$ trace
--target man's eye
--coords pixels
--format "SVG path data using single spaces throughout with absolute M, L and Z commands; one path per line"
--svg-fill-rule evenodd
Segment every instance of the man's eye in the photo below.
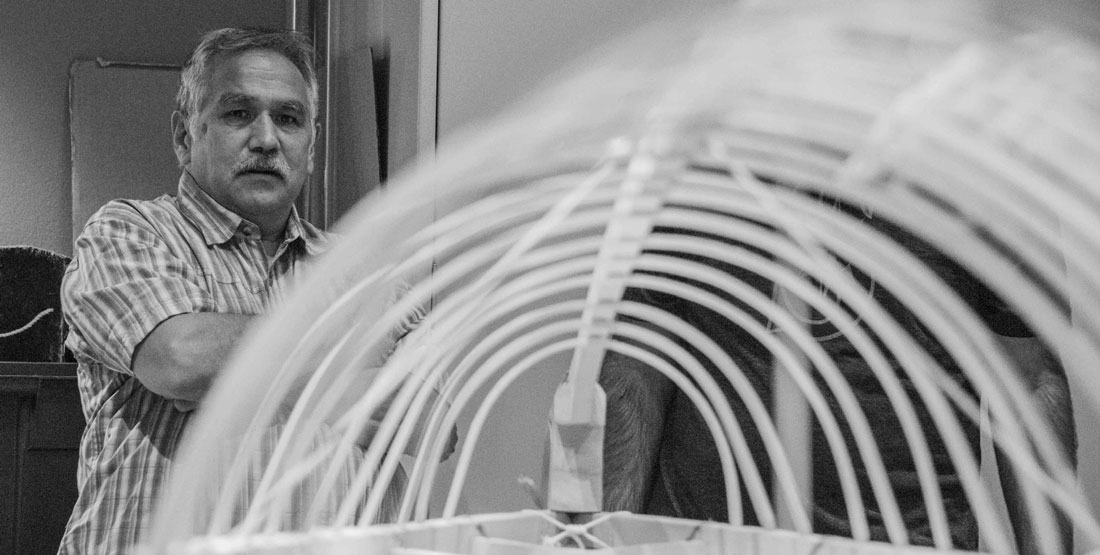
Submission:
M 230 120 L 237 121 L 246 121 L 250 119 L 250 113 L 246 110 L 240 109 L 235 110 L 231 110 L 225 113 L 225 118 Z
M 300 126 L 300 120 L 297 116 L 289 114 L 282 114 L 277 116 L 276 120 L 280 125 L 291 126 Z

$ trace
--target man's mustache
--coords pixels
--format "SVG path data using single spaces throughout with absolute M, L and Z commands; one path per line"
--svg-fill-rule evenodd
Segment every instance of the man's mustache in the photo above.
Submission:
M 280 157 L 255 157 L 237 162 L 232 169 L 233 175 L 240 175 L 244 173 L 258 172 L 261 173 L 275 173 L 284 178 L 289 172 L 289 168 L 286 162 Z

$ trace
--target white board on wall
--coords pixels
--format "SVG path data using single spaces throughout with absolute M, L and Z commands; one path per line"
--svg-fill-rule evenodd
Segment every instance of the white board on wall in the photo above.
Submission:
M 175 192 L 180 172 L 172 146 L 170 117 L 174 107 L 174 97 L 179 84 L 179 68 L 170 66 L 127 64 L 84 60 L 74 62 L 70 67 L 69 92 L 73 239 L 78 236 L 91 214 L 108 201 L 119 198 L 148 199 Z

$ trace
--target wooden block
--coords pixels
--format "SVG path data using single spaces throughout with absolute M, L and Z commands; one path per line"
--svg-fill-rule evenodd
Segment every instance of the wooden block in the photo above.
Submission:
M 568 513 L 594 513 L 602 510 L 602 484 L 605 407 L 605 395 L 602 389 L 595 385 L 591 420 L 587 422 L 572 421 L 572 416 L 577 413 L 564 407 L 572 407 L 570 393 L 567 389 L 560 389 L 555 397 L 555 419 L 551 423 L 549 452 L 550 458 L 548 486 L 548 508 L 553 511 Z M 559 422 L 558 415 L 564 416 Z

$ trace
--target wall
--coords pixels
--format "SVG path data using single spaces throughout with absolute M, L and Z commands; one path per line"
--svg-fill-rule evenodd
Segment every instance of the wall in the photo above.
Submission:
M 583 62 L 585 56 L 614 39 L 662 16 L 685 11 L 685 7 L 730 4 L 731 0 L 693 0 L 681 3 L 656 0 L 608 0 L 595 2 L 583 0 L 564 0 L 552 2 L 518 2 L 506 0 L 440 0 L 438 134 L 441 142 L 457 130 L 492 116 L 554 80 L 556 73 Z
M 329 77 L 327 139 L 333 141 L 333 148 L 327 150 L 327 181 L 332 196 L 339 195 L 353 202 L 419 157 L 422 151 L 419 139 L 421 101 L 417 92 L 421 81 L 421 69 L 434 69 L 434 58 L 421 65 L 420 38 L 422 9 L 434 17 L 433 3 L 402 0 L 329 0 L 327 4 L 329 29 L 326 71 Z M 377 149 L 379 157 L 371 171 L 373 180 L 366 182 L 357 178 L 348 179 L 348 159 L 358 159 L 365 148 Z M 377 145 L 366 145 L 366 127 L 373 126 L 375 119 L 363 116 L 367 103 L 373 104 L 377 118 Z M 342 128 L 360 127 L 359 137 L 350 137 Z M 326 214 L 328 224 L 344 213 Z M 367 73 L 373 73 L 372 83 L 367 83 Z M 434 92 L 430 107 L 434 115 Z M 426 142 L 430 149 L 432 137 L 427 137 Z M 435 30 L 429 30 L 430 36 L 434 38 Z M 373 90 L 363 90 L 373 84 Z
M 434 148 L 435 86 L 435 42 L 437 30 L 437 0 L 330 0 L 330 13 L 340 15 L 339 29 L 344 31 L 344 40 L 332 49 L 342 48 L 346 54 L 369 48 L 373 65 L 380 143 L 380 171 L 383 181 L 408 169 L 424 156 L 429 157 Z M 422 128 L 431 131 L 421 134 Z
M 4 17 L 0 19 L 0 244 L 26 244 L 69 255 L 71 251 L 71 197 L 68 116 L 68 71 L 72 60 L 97 58 L 148 63 L 181 64 L 202 32 L 223 26 L 287 26 L 290 2 L 267 0 L 191 0 L 120 0 L 89 2 L 70 0 L 43 0 L 32 2 L 12 1 L 4 3 Z M 164 114 L 164 136 L 134 140 L 157 140 L 170 149 L 169 114 Z

